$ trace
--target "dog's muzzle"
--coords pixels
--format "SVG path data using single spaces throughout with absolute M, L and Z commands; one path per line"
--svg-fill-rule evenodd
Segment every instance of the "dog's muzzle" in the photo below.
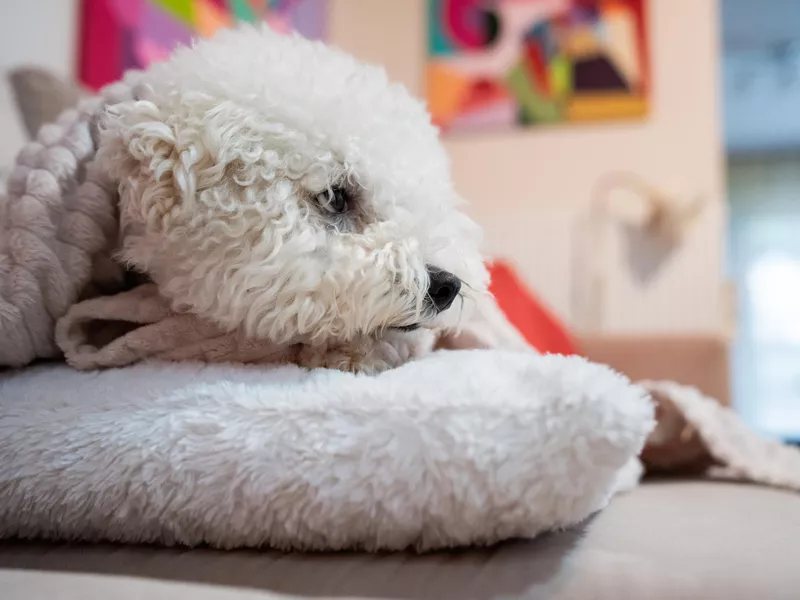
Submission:
M 429 280 L 429 284 L 427 296 L 428 301 L 437 313 L 441 313 L 449 308 L 459 293 L 461 288 L 461 280 L 453 274 L 447 271 L 430 266 L 427 269 Z

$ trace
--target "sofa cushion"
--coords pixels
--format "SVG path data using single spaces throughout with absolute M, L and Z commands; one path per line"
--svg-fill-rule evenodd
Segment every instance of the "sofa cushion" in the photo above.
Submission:
M 800 570 L 797 563 L 798 533 L 800 529 L 800 495 L 749 485 L 695 481 L 673 482 L 647 482 L 630 494 L 616 498 L 608 508 L 582 526 L 527 542 L 507 543 L 488 549 L 418 555 L 404 554 L 281 554 L 270 552 L 230 552 L 102 545 L 97 546 L 10 542 L 0 545 L 0 567 L 122 575 L 258 589 L 305 596 L 455 600 L 512 597 L 552 600 L 663 600 L 686 599 L 709 600 L 796 599 L 800 590 Z M 20 600 L 35 597 L 22 591 L 3 599 Z M 0 573 L 0 589 L 6 589 Z

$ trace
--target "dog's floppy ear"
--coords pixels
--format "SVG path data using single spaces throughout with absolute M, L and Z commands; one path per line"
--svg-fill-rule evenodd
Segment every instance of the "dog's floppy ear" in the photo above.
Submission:
M 97 160 L 119 185 L 121 216 L 160 229 L 180 212 L 191 208 L 195 200 L 197 189 L 197 165 L 206 155 L 198 132 L 181 131 L 181 122 L 174 116 L 170 119 L 155 103 L 144 100 L 131 100 L 109 106 L 101 124 Z

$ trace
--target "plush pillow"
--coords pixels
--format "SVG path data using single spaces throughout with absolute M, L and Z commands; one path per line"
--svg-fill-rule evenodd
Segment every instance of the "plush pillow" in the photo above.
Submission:
M 495 542 L 573 525 L 604 506 L 615 491 L 635 477 L 636 458 L 653 423 L 653 409 L 644 391 L 610 370 L 578 358 L 487 350 L 440 352 L 376 376 L 362 376 L 336 371 L 191 364 L 147 364 L 96 373 L 76 372 L 65 366 L 42 366 L 0 376 L 0 537 L 35 537 L 171 544 L 316 550 L 361 549 L 371 550 L 430 549 Z
M 55 75 L 45 70 L 36 68 L 20 68 L 9 72 L 9 80 L 15 96 L 17 106 L 29 138 L 34 138 L 43 124 L 55 121 L 58 116 L 63 110 L 76 106 L 81 95 L 81 91 L 78 86 L 62 80 Z
M 22 119 L 19 113 L 14 92 L 9 80 L 0 73 L 0 182 L 4 179 L 11 170 L 16 155 L 28 139 L 27 133 Z

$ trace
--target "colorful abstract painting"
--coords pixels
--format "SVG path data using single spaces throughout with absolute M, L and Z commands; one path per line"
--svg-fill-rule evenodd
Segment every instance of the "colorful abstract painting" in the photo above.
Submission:
M 646 0 L 429 0 L 428 33 L 427 99 L 435 122 L 444 132 L 487 130 L 519 126 L 641 117 L 647 113 L 650 82 L 646 9 Z
M 190 43 L 192 38 L 209 36 L 221 28 L 234 26 L 238 22 L 256 22 L 265 21 L 276 30 L 284 33 L 295 31 L 311 39 L 326 39 L 327 0 L 83 0 L 80 60 L 80 80 L 86 86 L 95 90 L 120 78 L 127 69 L 147 67 L 150 63 L 165 59 L 177 45 Z

